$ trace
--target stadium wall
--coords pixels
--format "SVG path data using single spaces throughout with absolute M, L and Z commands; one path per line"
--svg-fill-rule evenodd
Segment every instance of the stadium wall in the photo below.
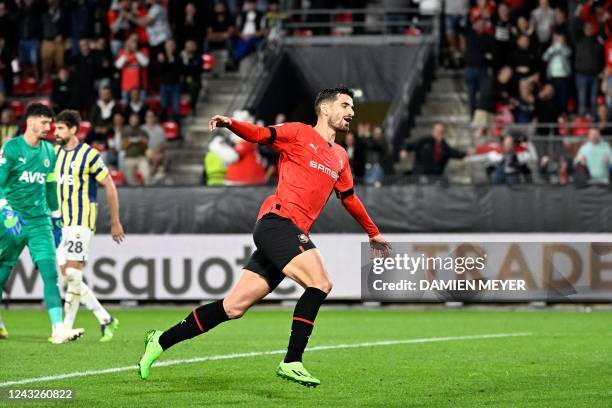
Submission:
M 528 232 L 562 232 L 599 233 L 612 231 L 612 191 L 607 187 L 592 186 L 581 188 L 572 186 L 524 185 L 514 187 L 483 185 L 395 185 L 379 187 L 357 187 L 356 191 L 383 233 L 433 232 L 438 233 L 458 232 L 471 233 Z M 128 234 L 251 234 L 261 202 L 275 190 L 271 187 L 170 187 L 166 188 L 120 188 L 122 221 Z M 361 233 L 360 228 L 343 208 L 333 194 L 313 229 L 313 233 Z M 102 193 L 98 221 L 98 233 L 110 232 L 108 210 Z

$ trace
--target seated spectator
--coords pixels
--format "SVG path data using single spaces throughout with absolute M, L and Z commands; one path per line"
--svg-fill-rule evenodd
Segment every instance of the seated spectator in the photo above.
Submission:
M 145 49 L 138 49 L 138 38 L 137 34 L 133 34 L 128 37 L 123 50 L 121 50 L 115 63 L 115 67 L 121 71 L 121 87 L 122 99 L 126 105 L 129 101 L 129 93 L 133 88 L 141 89 L 143 93 L 147 86 L 147 81 L 146 68 L 149 63 L 149 58 Z
M 468 154 L 452 147 L 445 141 L 445 126 L 441 123 L 437 123 L 432 128 L 432 134 L 416 141 L 407 143 L 404 147 L 399 156 L 407 157 L 407 151 L 415 151 L 415 159 L 413 172 L 415 175 L 436 176 L 442 176 L 450 159 L 464 159 Z
M 609 112 L 608 108 L 606 104 L 599 104 L 597 109 L 598 113 L 597 120 L 594 125 L 594 126 L 598 128 L 600 132 L 600 135 L 605 136 L 612 136 L 612 128 L 609 124 Z
M 593 126 L 588 133 L 588 142 L 581 146 L 575 159 L 574 164 L 584 165 L 588 170 L 590 182 L 596 184 L 609 184 L 609 168 L 611 161 L 612 151 L 608 143 L 601 139 L 600 130 Z
M 106 144 L 107 138 L 112 132 L 114 117 L 119 114 L 117 105 L 112 96 L 112 92 L 110 87 L 107 86 L 100 89 L 99 98 L 95 105 L 90 110 L 89 118 L 92 128 L 87 138 L 87 143 L 97 142 Z
M 183 69 L 181 60 L 176 51 L 176 42 L 172 39 L 168 39 L 165 43 L 164 50 L 157 55 L 157 59 L 160 70 L 161 118 L 162 122 L 167 120 L 167 115 L 168 107 L 172 105 L 173 117 L 175 122 L 180 123 L 181 118 L 180 113 L 181 81 L 181 74 Z
M 137 114 L 132 114 L 129 118 L 128 125 L 123 132 L 121 144 L 122 148 L 125 152 L 125 174 L 127 185 L 138 185 L 136 173 L 138 171 L 142 178 L 143 185 L 150 185 L 150 166 L 146 154 L 148 146 L 148 137 L 147 132 L 140 127 L 139 118 Z
M 48 8 L 42 17 L 42 43 L 40 52 L 41 56 L 41 63 L 43 79 L 48 80 L 56 70 L 64 66 L 65 40 L 67 32 L 67 25 L 68 21 L 67 16 L 64 11 L 60 6 L 60 0 L 48 0 Z
M 189 39 L 185 43 L 185 47 L 180 55 L 182 62 L 182 91 L 189 95 L 192 110 L 195 111 L 200 93 L 202 88 L 202 66 L 201 53 L 197 51 L 198 47 L 194 40 Z
M 570 58 L 572 53 L 571 48 L 567 46 L 565 36 L 561 33 L 555 33 L 553 37 L 553 44 L 547 49 L 543 55 L 543 60 L 547 62 L 547 78 L 551 83 L 555 89 L 556 101 L 563 112 L 567 112 L 567 107 L 570 89 L 571 67 L 571 62 Z
M 524 165 L 521 161 L 520 156 L 516 153 L 515 148 L 514 140 L 511 135 L 503 138 L 502 152 L 499 157 L 499 161 L 495 167 L 492 177 L 492 182 L 496 184 L 507 184 L 511 185 L 523 182 L 522 176 L 527 168 Z
M 19 130 L 19 126 L 15 123 L 13 111 L 9 109 L 5 109 L 1 111 L 0 122 L 0 146 L 2 146 L 10 139 L 14 137 L 18 134 Z
M 123 115 L 118 112 L 112 115 L 112 123 L 109 130 L 108 143 L 107 141 L 108 147 L 106 159 L 109 165 L 116 167 L 121 171 L 125 173 L 125 152 L 123 148 L 123 137 L 125 130 L 125 121 Z
M 71 103 L 72 93 L 71 88 L 72 86 L 68 70 L 64 67 L 59 69 L 57 77 L 53 82 L 53 87 L 51 96 L 51 100 L 54 111 L 59 112 L 72 107 Z
M 146 153 L 151 165 L 151 174 L 152 180 L 160 179 L 164 173 L 166 140 L 163 128 L 159 125 L 157 117 L 154 111 L 150 109 L 146 111 L 145 122 L 141 127 L 147 134 L 148 138 L 148 148 Z
M 237 64 L 246 56 L 256 50 L 265 34 L 265 28 L 262 23 L 263 14 L 256 10 L 256 4 L 255 0 L 247 0 L 245 4 L 245 11 L 238 17 L 237 21 L 238 37 L 233 52 L 234 62 Z
M 534 119 L 534 115 L 536 99 L 537 84 L 540 76 L 537 73 L 522 79 L 519 84 L 519 96 L 517 105 L 514 111 L 514 118 L 516 123 L 523 124 L 529 123 Z
M 597 99 L 599 84 L 598 78 L 604 66 L 604 51 L 596 36 L 593 26 L 589 23 L 585 23 L 582 30 L 576 28 L 574 31 L 576 42 L 576 56 L 575 60 L 576 86 L 578 94 L 578 116 L 585 116 L 587 113 L 587 102 L 590 108 L 590 113 L 592 118 L 596 117 Z
M 134 87 L 129 93 L 129 101 L 125 109 L 125 115 L 127 119 L 133 114 L 137 114 L 141 123 L 145 121 L 145 116 L 147 109 L 147 107 L 142 99 L 140 90 Z

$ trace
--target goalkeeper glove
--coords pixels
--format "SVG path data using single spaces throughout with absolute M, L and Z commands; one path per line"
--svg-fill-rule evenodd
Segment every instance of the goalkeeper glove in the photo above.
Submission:
M 5 199 L 0 199 L 0 213 L 2 216 L 2 224 L 4 228 L 5 232 L 11 235 L 16 236 L 20 234 L 22 227 L 24 223 L 23 219 L 13 210 Z
M 63 222 L 60 211 L 54 211 L 51 216 L 52 218 L 53 233 L 56 249 L 60 244 L 62 240 L 62 234 Z

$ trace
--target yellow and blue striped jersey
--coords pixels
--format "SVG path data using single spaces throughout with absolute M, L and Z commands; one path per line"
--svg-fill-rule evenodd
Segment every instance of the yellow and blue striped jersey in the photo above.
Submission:
M 102 181 L 109 173 L 99 152 L 86 143 L 82 143 L 72 150 L 67 150 L 59 146 L 54 147 L 57 156 L 56 167 L 56 173 L 60 208 L 62 213 L 64 226 L 83 226 L 94 230 L 97 216 L 97 183 Z

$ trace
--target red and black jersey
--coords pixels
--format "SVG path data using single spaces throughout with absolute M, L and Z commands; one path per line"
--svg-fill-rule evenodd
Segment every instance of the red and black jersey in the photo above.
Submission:
M 336 192 L 347 209 L 368 233 L 370 237 L 378 234 L 378 230 L 367 214 L 363 205 L 353 193 L 353 180 L 347 153 L 342 147 L 334 143 L 330 144 L 312 127 L 302 123 L 288 123 L 264 128 L 233 120 L 230 130 L 249 141 L 270 145 L 280 153 L 279 164 L 279 179 L 276 192 L 265 200 L 259 212 L 258 219 L 271 212 L 292 220 L 303 232 L 309 232 L 312 225 L 319 215 L 332 192 Z

